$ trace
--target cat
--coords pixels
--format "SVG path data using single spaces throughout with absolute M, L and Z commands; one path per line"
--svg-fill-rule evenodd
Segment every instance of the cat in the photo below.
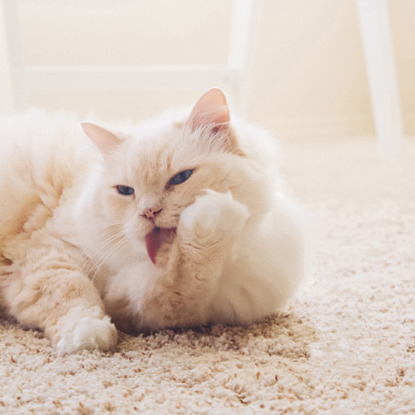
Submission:
M 284 186 L 276 166 L 279 153 L 275 140 L 265 131 L 236 119 L 231 121 L 229 106 L 222 90 L 214 87 L 204 93 L 189 112 L 171 112 L 151 122 L 141 124 L 121 123 L 105 128 L 90 122 L 77 123 L 75 118 L 64 113 L 48 115 L 42 110 L 0 118 L 0 303 L 8 314 L 26 327 L 41 329 L 60 355 L 87 349 L 110 350 L 117 342 L 117 329 L 135 333 L 167 328 L 197 326 L 211 323 L 248 324 L 259 320 L 279 310 L 294 292 L 304 273 L 305 255 L 305 224 L 301 208 L 284 194 Z

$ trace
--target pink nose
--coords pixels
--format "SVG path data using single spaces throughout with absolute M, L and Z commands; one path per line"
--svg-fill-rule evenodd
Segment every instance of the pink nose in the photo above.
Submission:
M 143 216 L 150 220 L 154 220 L 154 218 L 163 210 L 157 207 L 149 207 L 151 208 L 146 208 L 142 211 L 141 216 Z

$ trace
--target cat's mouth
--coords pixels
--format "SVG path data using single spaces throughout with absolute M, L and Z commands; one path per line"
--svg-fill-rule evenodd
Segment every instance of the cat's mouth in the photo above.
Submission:
M 164 228 L 154 227 L 153 230 L 148 233 L 145 238 L 147 251 L 149 257 L 153 264 L 156 264 L 156 260 L 157 254 L 164 242 L 170 242 L 174 239 L 176 228 Z

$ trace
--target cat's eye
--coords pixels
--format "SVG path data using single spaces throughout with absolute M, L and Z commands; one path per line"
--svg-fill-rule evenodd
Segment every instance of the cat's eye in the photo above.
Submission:
M 172 186 L 180 184 L 184 182 L 189 179 L 190 175 L 191 176 L 193 172 L 193 170 L 188 169 L 190 170 L 185 170 L 179 173 L 174 176 L 169 180 L 168 185 Z
M 122 185 L 119 185 L 115 186 L 116 189 L 119 194 L 125 196 L 129 196 L 134 194 L 134 188 L 127 186 Z

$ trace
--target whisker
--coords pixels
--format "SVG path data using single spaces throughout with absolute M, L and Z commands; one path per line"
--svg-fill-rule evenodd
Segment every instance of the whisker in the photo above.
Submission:
M 115 222 L 102 224 L 98 223 L 91 223 L 87 224 L 84 228 L 86 230 L 94 230 L 108 228 L 119 227 L 125 225 L 125 222 L 121 221 L 119 222 Z
M 95 248 L 88 252 L 87 251 L 86 255 L 75 265 L 81 267 L 82 272 L 89 273 L 88 266 L 91 261 L 92 257 L 99 253 L 99 252 L 103 250 L 109 245 L 118 239 L 124 240 L 125 236 L 120 229 L 113 229 L 112 230 L 108 230 L 99 236 L 98 244 Z
M 94 281 L 98 274 L 100 268 L 106 263 L 111 261 L 114 256 L 118 254 L 120 249 L 126 244 L 126 239 L 125 237 L 116 243 L 115 243 L 112 250 L 109 252 L 98 262 L 91 268 L 89 273 L 90 275 L 91 280 Z

